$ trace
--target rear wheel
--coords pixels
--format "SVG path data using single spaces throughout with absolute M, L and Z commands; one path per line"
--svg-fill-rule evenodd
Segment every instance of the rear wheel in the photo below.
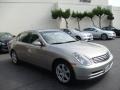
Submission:
M 70 82 L 74 80 L 74 74 L 72 69 L 70 65 L 67 63 L 63 61 L 61 62 L 59 62 L 55 63 L 54 67 L 53 70 L 54 68 L 54 73 L 58 81 L 63 84 L 67 84 L 72 83 Z
M 15 51 L 11 51 L 11 58 L 13 63 L 15 64 L 19 64 L 20 60 L 19 62 L 17 55 Z
M 107 40 L 108 38 L 109 37 L 105 34 L 102 34 L 101 37 L 102 40 Z
M 76 36 L 77 39 L 81 40 L 81 37 L 80 36 Z

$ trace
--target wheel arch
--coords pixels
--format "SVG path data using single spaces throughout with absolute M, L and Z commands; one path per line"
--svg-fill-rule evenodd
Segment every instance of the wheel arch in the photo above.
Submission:
M 57 58 L 53 61 L 52 66 L 52 72 L 54 69 L 55 64 L 59 63 L 60 62 L 64 62 L 68 64 L 71 68 L 73 71 L 73 68 L 69 61 L 66 60 L 62 58 Z
M 73 78 L 76 78 L 75 72 L 72 65 L 71 66 L 70 62 L 62 58 L 58 58 L 54 60 L 52 64 L 52 72 L 54 72 L 54 68 L 56 64 L 60 62 L 64 62 L 68 64 L 70 68 L 71 72 L 72 70 Z
M 103 35 L 107 35 L 108 36 L 106 33 L 102 33 L 101 36 Z
M 14 50 L 14 52 L 15 52 L 14 48 L 13 50 L 12 48 L 9 53 L 10 53 L 10 56 Z
M 76 38 L 81 40 L 82 39 L 81 36 L 77 35 L 75 36 Z
M 102 38 L 102 35 L 106 35 L 107 37 L 108 39 L 108 37 L 107 33 L 102 33 L 101 36 Z

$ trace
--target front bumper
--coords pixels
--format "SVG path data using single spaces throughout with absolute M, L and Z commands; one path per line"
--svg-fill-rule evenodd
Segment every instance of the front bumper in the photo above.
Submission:
M 92 41 L 93 39 L 93 37 L 83 37 L 82 40 L 87 41 Z
M 75 76 L 77 80 L 87 80 L 91 79 L 96 78 L 108 72 L 111 68 L 113 63 L 112 58 L 113 60 L 113 56 L 112 55 L 109 59 L 109 60 L 106 61 L 101 63 L 90 65 L 92 66 L 82 66 L 84 67 L 76 66 L 74 68 Z
M 6 45 L 4 46 L 0 46 L 0 52 L 8 52 L 8 46 Z
M 108 35 L 108 38 L 111 39 L 116 38 L 116 35 L 114 34 L 112 35 Z

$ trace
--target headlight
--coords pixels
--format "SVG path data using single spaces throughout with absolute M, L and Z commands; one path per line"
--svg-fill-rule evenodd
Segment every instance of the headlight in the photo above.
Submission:
M 92 64 L 92 61 L 91 63 L 90 59 L 83 55 L 81 55 L 77 53 L 73 53 L 73 54 L 77 61 L 78 60 L 79 61 L 81 65 L 83 65 L 88 66 Z
M 114 35 L 114 33 L 108 33 L 108 35 Z
M 5 45 L 5 43 L 0 42 L 0 45 Z

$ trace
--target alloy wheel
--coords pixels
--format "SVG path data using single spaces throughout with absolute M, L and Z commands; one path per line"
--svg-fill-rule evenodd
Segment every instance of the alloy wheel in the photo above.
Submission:
M 103 34 L 101 38 L 103 39 L 101 40 L 107 40 L 107 35 Z
M 63 83 L 68 83 L 69 82 L 71 78 L 71 74 L 69 68 L 64 64 L 58 64 L 56 68 L 56 75 L 59 81 Z
M 16 64 L 18 63 L 17 56 L 15 52 L 12 52 L 11 55 L 12 61 L 15 65 Z

